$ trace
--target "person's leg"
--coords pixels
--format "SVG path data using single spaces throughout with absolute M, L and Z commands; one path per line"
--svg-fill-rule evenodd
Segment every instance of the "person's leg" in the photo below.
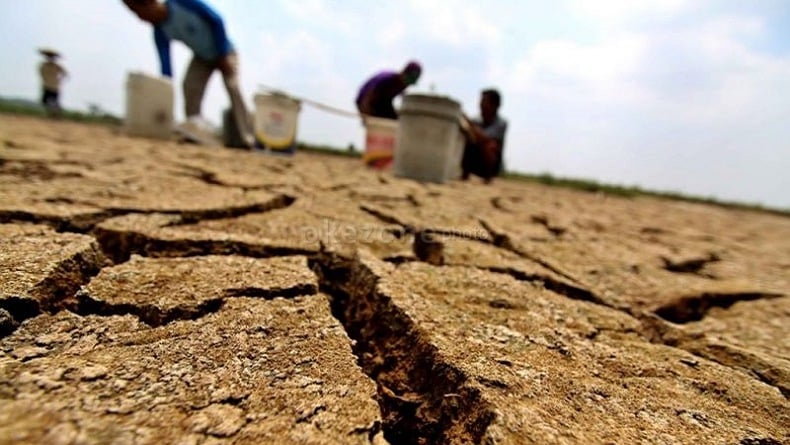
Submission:
M 480 146 L 471 142 L 467 142 L 465 146 L 462 161 L 462 179 L 467 180 L 471 174 L 479 175 L 479 169 L 482 159 Z
M 185 111 L 187 118 L 200 115 L 202 102 L 206 87 L 211 75 L 216 67 L 215 63 L 206 61 L 193 56 L 186 73 L 183 83 L 183 87 Z
M 62 110 L 59 101 L 59 92 L 57 91 L 52 91 L 51 100 L 54 116 L 58 118 L 62 115 Z
M 254 144 L 254 134 L 250 116 L 241 92 L 238 73 L 238 68 L 239 62 L 237 54 L 234 53 L 228 56 L 233 67 L 232 73 L 223 75 L 224 82 L 231 102 L 232 111 L 238 131 L 242 138 L 251 149 Z
M 485 147 L 481 147 L 480 154 L 480 158 L 479 171 L 478 175 L 482 177 L 486 183 L 490 183 L 492 179 L 499 174 L 501 163 L 501 154 L 496 146 L 486 145 Z
M 53 91 L 45 88 L 42 97 L 42 103 L 48 116 L 53 117 L 57 115 L 57 95 Z

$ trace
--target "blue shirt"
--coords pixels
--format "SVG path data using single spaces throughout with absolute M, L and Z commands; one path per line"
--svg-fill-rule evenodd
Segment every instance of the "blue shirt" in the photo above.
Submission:
M 166 21 L 154 25 L 154 37 L 160 60 L 162 76 L 172 77 L 172 69 L 170 53 L 170 40 L 177 40 L 182 42 L 191 49 L 196 57 L 209 61 L 216 60 L 232 52 L 233 46 L 227 36 L 222 18 L 210 7 L 200 0 L 168 0 L 164 3 L 168 10 L 168 15 Z

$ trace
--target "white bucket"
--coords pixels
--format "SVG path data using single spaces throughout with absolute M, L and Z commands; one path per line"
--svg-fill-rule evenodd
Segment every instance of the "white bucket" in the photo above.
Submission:
M 299 112 L 301 108 L 301 102 L 281 93 L 264 93 L 256 95 L 254 99 L 256 108 L 254 123 L 256 137 L 263 145 L 272 150 L 279 151 L 292 151 L 295 147 Z
M 369 166 L 378 169 L 385 169 L 389 167 L 392 162 L 395 148 L 398 126 L 398 121 L 393 119 L 386 119 L 370 117 L 365 117 L 366 134 L 365 141 L 365 151 L 363 157 L 363 161 Z
M 422 181 L 439 183 L 458 178 L 461 172 L 461 163 L 463 155 L 464 140 L 459 129 L 459 121 L 461 114 L 460 103 L 448 97 L 423 94 L 409 94 L 404 97 L 400 113 L 393 169 L 395 175 Z
M 166 139 L 171 137 L 173 129 L 173 114 L 174 92 L 170 78 L 149 76 L 143 73 L 129 73 L 127 78 L 126 91 L 126 112 L 124 124 L 125 133 L 132 136 Z

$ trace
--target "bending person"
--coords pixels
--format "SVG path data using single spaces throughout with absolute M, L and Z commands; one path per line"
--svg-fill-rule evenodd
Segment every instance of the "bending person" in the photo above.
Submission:
M 393 102 L 396 97 L 404 92 L 407 87 L 416 83 L 421 75 L 421 65 L 413 60 L 407 64 L 401 72 L 387 71 L 380 72 L 366 81 L 360 89 L 356 98 L 357 109 L 362 115 L 390 119 L 397 119 L 398 115 L 394 108 Z

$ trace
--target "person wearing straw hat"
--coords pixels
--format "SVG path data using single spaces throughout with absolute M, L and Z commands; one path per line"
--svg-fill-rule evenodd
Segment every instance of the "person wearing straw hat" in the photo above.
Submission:
M 162 76 L 172 77 L 173 73 L 170 54 L 170 41 L 175 40 L 181 41 L 193 51 L 193 57 L 187 69 L 183 83 L 183 91 L 187 121 L 178 127 L 177 131 L 187 138 L 199 143 L 216 143 L 212 130 L 201 115 L 201 104 L 207 84 L 215 69 L 221 72 L 231 104 L 232 113 L 241 136 L 248 147 L 253 149 L 254 139 L 250 116 L 241 93 L 238 71 L 239 59 L 234 47 L 228 37 L 223 19 L 213 8 L 200 0 L 123 0 L 126 6 L 142 20 L 153 25 L 154 37 L 160 60 Z
M 67 78 L 67 71 L 56 60 L 61 56 L 57 51 L 47 48 L 40 48 L 39 53 L 45 57 L 45 61 L 40 64 L 39 71 L 42 83 L 42 96 L 41 101 L 47 113 L 51 117 L 60 117 L 62 110 L 59 102 L 60 90 L 60 85 L 63 79 Z
M 410 61 L 401 72 L 389 71 L 382 71 L 367 80 L 359 90 L 356 99 L 357 110 L 364 116 L 369 116 L 388 119 L 397 119 L 398 115 L 393 106 L 393 99 L 404 92 L 407 87 L 416 83 L 421 75 L 421 65 L 415 61 Z

